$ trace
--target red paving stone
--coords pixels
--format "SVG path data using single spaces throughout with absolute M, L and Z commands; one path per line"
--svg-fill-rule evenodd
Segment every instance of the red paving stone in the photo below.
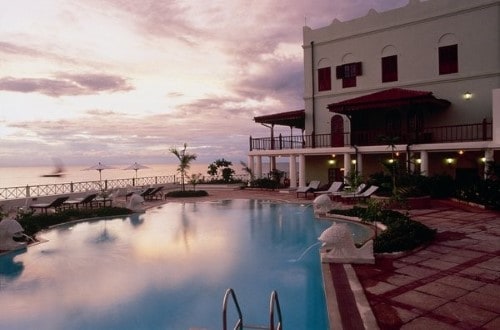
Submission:
M 500 213 L 464 206 L 451 202 L 439 203 L 433 210 L 410 212 L 412 218 L 436 229 L 438 233 L 436 240 L 430 245 L 419 251 L 392 260 L 380 262 L 380 256 L 374 266 L 378 271 L 376 277 L 364 276 L 365 272 L 375 273 L 366 265 L 354 267 L 363 286 L 381 329 L 500 329 L 500 236 Z M 391 290 L 380 290 L 387 287 L 380 283 L 396 286 Z M 398 274 L 405 274 L 398 283 Z

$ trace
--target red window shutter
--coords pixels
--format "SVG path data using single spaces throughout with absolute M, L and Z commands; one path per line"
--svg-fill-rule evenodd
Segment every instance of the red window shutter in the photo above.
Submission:
M 355 68 L 356 76 L 358 76 L 362 75 L 362 62 L 358 62 L 356 63 L 355 64 Z
M 342 79 L 342 87 L 345 88 L 356 87 L 356 82 L 357 84 L 356 77 L 357 76 L 352 76 L 354 77 L 346 77 Z
M 329 67 L 324 67 L 326 68 L 322 68 L 318 69 L 318 91 L 324 91 L 331 90 L 331 68 Z
M 382 82 L 388 82 L 397 81 L 398 79 L 397 54 L 392 56 L 382 57 Z
M 458 46 L 456 45 L 447 46 L 439 47 L 439 75 L 454 73 L 458 72 Z
M 343 65 L 341 65 L 336 67 L 336 79 L 340 79 L 344 78 L 344 70 Z

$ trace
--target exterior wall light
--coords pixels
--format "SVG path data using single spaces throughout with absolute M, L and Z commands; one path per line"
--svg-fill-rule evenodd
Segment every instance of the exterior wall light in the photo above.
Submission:
M 480 161 L 484 163 L 486 162 L 486 158 L 485 157 L 481 157 L 483 158 L 480 158 Z
M 335 164 L 335 160 L 331 159 L 329 161 L 328 159 L 328 164 L 333 165 Z
M 464 151 L 463 150 L 459 150 L 458 153 L 459 155 L 463 155 L 464 153 Z
M 353 164 L 356 164 L 356 160 L 351 160 L 352 165 Z
M 470 100 L 472 97 L 472 93 L 468 91 L 464 93 L 463 96 L 465 100 Z
M 446 164 L 450 165 L 454 163 L 455 161 L 455 159 L 451 158 L 446 158 L 445 160 Z
M 394 158 L 393 160 L 392 158 L 388 160 L 388 163 L 392 164 L 393 162 L 394 164 Z
M 417 160 L 416 158 L 416 163 L 419 164 L 421 164 L 422 161 L 419 157 Z

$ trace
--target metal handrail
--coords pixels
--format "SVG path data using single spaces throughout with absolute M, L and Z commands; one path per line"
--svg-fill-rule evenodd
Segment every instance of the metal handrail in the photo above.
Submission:
M 274 289 L 271 294 L 270 301 L 270 330 L 282 330 L 282 315 L 279 301 L 278 296 L 278 294 Z M 275 317 L 274 318 L 275 312 L 275 305 L 278 319 L 278 323 L 275 329 L 274 321 Z
M 231 297 L 237 310 L 238 316 L 238 320 L 235 325 L 234 329 L 237 329 L 242 330 L 243 328 L 243 318 L 241 310 L 234 291 L 232 288 L 230 288 L 226 290 L 223 301 L 223 330 L 227 330 L 227 305 L 229 297 Z

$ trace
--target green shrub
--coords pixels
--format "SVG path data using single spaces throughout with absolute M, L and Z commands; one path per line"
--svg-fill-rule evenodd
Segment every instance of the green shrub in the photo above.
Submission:
M 279 182 L 269 178 L 261 178 L 254 180 L 252 183 L 252 187 L 267 189 L 277 189 L 279 186 Z
M 363 221 L 372 222 L 375 220 L 387 226 L 387 229 L 378 235 L 374 241 L 374 252 L 379 253 L 397 252 L 410 250 L 432 241 L 435 237 L 436 231 L 416 221 L 411 220 L 408 216 L 396 211 L 381 209 L 376 210 L 368 208 L 354 207 L 355 208 L 344 210 L 332 210 L 328 213 L 335 214 L 340 214 L 348 216 L 359 217 Z
M 486 180 L 479 180 L 470 185 L 462 187 L 457 188 L 457 197 L 464 200 L 484 205 L 489 208 L 494 209 L 500 209 L 500 180 L 494 180 L 488 179 Z
M 189 190 L 183 191 L 179 190 L 177 191 L 171 191 L 166 194 L 167 197 L 179 198 L 180 197 L 201 197 L 208 196 L 208 194 L 206 191 L 202 190 Z
M 21 225 L 28 236 L 35 236 L 35 234 L 41 230 L 48 228 L 55 225 L 71 221 L 82 219 L 127 215 L 134 212 L 126 208 L 116 207 L 102 207 L 104 208 L 86 209 L 72 209 L 64 210 L 54 213 L 42 213 L 38 214 L 30 213 L 17 215 L 16 219 Z
M 450 175 L 442 174 L 444 175 L 435 175 L 428 178 L 428 189 L 432 198 L 447 198 L 451 197 L 455 195 L 456 186 L 455 181 Z

